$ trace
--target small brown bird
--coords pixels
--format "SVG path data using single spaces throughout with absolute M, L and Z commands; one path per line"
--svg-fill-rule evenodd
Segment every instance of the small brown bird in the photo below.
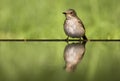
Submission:
M 68 36 L 67 39 L 68 41 L 69 37 L 76 38 L 80 38 L 80 40 L 82 36 L 83 40 L 87 40 L 87 38 L 85 34 L 85 28 L 82 22 L 77 15 L 74 9 L 69 9 L 66 11 L 62 13 L 65 14 L 66 20 L 65 18 L 64 26 L 64 30 L 67 36 Z

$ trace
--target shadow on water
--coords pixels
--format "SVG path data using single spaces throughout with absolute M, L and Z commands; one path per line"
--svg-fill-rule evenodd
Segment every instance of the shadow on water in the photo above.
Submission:
M 112 41 L 114 40 L 109 40 L 105 41 L 105 40 L 100 41 L 95 40 L 86 42 L 85 41 L 75 40 L 75 41 L 71 39 L 71 40 L 66 46 L 66 41 L 64 40 L 59 40 L 58 42 L 53 40 L 47 41 L 49 40 L 43 41 L 45 40 L 16 40 L 1 40 L 0 45 L 0 81 L 57 81 L 76 81 L 80 80 L 87 81 L 120 81 L 119 75 L 120 73 L 120 56 L 119 52 L 120 46 L 120 42 L 115 42 L 119 40 Z M 64 69 L 62 68 L 64 65 Z M 32 42 L 34 41 L 35 43 Z
M 71 43 L 67 45 L 66 46 L 64 50 L 64 55 L 65 65 L 64 69 L 68 72 L 73 72 L 76 68 L 78 64 L 78 62 L 79 64 L 82 59 L 84 55 L 85 51 L 85 47 L 86 41 L 82 41 L 78 43 Z

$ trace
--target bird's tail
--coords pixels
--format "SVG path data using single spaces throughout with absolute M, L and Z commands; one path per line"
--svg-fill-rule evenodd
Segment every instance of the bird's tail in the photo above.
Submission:
M 83 40 L 88 40 L 85 34 L 83 37 Z

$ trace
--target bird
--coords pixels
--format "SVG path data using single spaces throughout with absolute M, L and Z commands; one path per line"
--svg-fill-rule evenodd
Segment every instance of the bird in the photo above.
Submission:
M 85 28 L 83 23 L 79 17 L 77 15 L 76 11 L 73 9 L 69 9 L 64 12 L 62 13 L 64 14 L 66 18 L 63 25 L 64 27 L 64 31 L 67 36 L 66 40 L 68 41 L 69 37 L 76 38 L 81 38 L 79 39 L 83 38 L 83 40 L 88 40 L 85 34 Z

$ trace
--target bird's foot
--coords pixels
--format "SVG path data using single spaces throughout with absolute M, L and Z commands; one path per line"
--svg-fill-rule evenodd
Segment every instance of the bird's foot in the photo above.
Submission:
M 82 38 L 80 36 L 79 40 L 82 41 Z

